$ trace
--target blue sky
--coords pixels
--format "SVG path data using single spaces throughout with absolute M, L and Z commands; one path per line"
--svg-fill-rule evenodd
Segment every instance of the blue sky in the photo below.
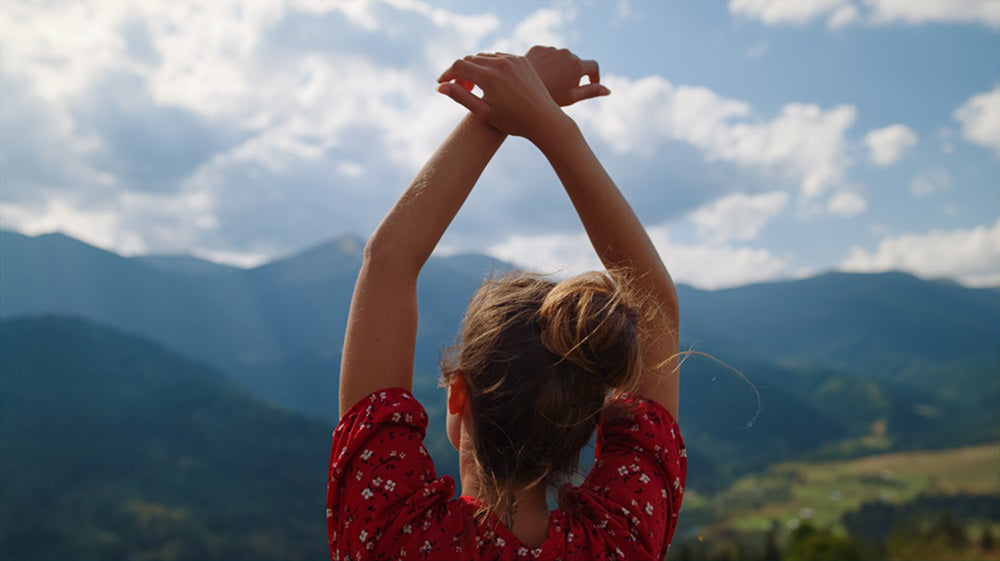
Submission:
M 246 267 L 291 254 L 343 234 L 366 237 L 464 110 L 434 90 L 436 76 L 456 58 L 479 51 L 523 52 L 534 43 L 564 46 L 599 63 L 612 95 L 567 108 L 636 209 L 677 280 L 708 289 L 836 271 L 904 270 L 926 278 L 949 277 L 970 286 L 1000 286 L 1000 1 L 795 0 L 708 2 L 470 2 L 275 0 L 31 2 L 7 1 L 0 15 L 0 227 L 29 234 L 60 231 L 122 254 L 185 253 Z M 529 142 L 509 138 L 443 241 L 439 252 L 480 251 L 546 272 L 571 272 L 596 267 L 596 260 L 554 175 Z

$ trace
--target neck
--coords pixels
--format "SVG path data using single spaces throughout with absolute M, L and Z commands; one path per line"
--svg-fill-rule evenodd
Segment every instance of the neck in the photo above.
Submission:
M 539 484 L 515 493 L 512 503 L 507 500 L 502 500 L 495 512 L 500 519 L 524 545 L 533 548 L 541 546 L 548 536 L 549 516 L 545 484 Z M 482 501 L 486 501 L 486 494 L 482 492 L 478 475 L 478 469 L 471 450 L 460 453 L 460 475 L 463 495 L 476 498 Z
M 546 485 L 542 483 L 522 490 L 515 495 L 513 504 L 501 503 L 496 513 L 513 534 L 526 546 L 533 548 L 540 547 L 548 536 L 549 516 L 546 494 Z M 476 461 L 473 441 L 463 422 L 459 435 L 460 478 L 462 489 L 462 495 L 476 498 L 482 501 L 487 497 L 480 486 L 479 469 Z

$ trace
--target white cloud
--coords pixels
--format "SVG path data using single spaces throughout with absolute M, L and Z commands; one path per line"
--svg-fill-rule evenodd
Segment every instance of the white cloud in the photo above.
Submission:
M 978 24 L 1000 29 L 1000 4 L 994 0 L 864 0 L 860 5 L 850 0 L 729 0 L 729 12 L 735 15 L 758 20 L 767 25 L 804 25 L 825 18 L 830 29 L 839 28 L 851 23 L 864 22 L 876 25 L 883 25 L 899 23 L 911 25 L 934 23 L 955 23 Z
M 863 212 L 867 209 L 867 202 L 865 198 L 858 193 L 853 191 L 843 190 L 833 194 L 827 203 L 827 210 L 832 214 L 842 217 L 847 218 L 855 216 Z
M 196 250 L 245 263 L 348 230 L 364 235 L 376 223 L 398 191 L 460 115 L 451 102 L 434 92 L 434 78 L 452 56 L 482 48 L 482 41 L 500 26 L 493 14 L 462 15 L 413 0 L 345 2 L 314 0 L 243 0 L 148 2 L 84 0 L 57 6 L 10 2 L 0 16 L 0 65 L 5 85 L 0 115 L 5 134 L 18 136 L 20 144 L 0 147 L 5 184 L 0 226 L 30 232 L 61 230 L 108 249 L 126 252 Z M 154 196 L 137 171 L 150 164 L 118 149 L 124 140 L 139 155 L 171 165 L 148 131 L 177 135 L 174 116 L 199 125 L 188 129 L 219 137 L 209 142 L 192 136 L 175 147 L 192 165 L 166 180 Z M 358 47 L 340 37 L 367 34 L 378 44 L 420 45 L 404 63 Z M 371 185 L 362 191 L 359 171 Z M 141 117 L 146 129 L 137 126 L 131 117 Z M 347 196 L 357 205 L 341 204 Z
M 864 0 L 871 13 L 871 21 L 879 24 L 900 22 L 911 25 L 929 23 L 974 23 L 1000 29 L 1000 2 L 994 0 Z
M 977 94 L 972 96 L 953 113 L 953 119 L 960 123 L 962 136 L 967 141 L 993 149 L 1000 157 L 1000 85 L 991 91 Z M 999 7 L 1000 2 L 996 2 Z
M 759 20 L 767 24 L 789 24 L 802 25 L 831 14 L 850 6 L 848 0 L 730 0 L 728 7 L 731 13 L 745 17 Z M 840 14 L 840 20 L 848 16 Z
M 696 226 L 699 236 L 717 242 L 722 242 L 731 240 L 744 241 L 755 239 L 770 219 L 780 214 L 787 207 L 788 195 L 783 190 L 755 195 L 736 193 L 719 199 L 694 211 L 690 216 Z
M 564 24 L 575 19 L 575 11 L 568 9 L 544 8 L 538 10 L 524 19 L 516 26 L 511 37 L 498 40 L 488 51 L 522 54 L 534 45 L 563 46 L 566 42 L 563 32 Z
M 797 180 L 806 199 L 818 196 L 840 180 L 849 161 L 846 152 L 845 133 L 855 121 L 855 107 L 843 105 L 825 110 L 814 104 L 790 103 L 782 107 L 778 115 L 768 121 L 754 115 L 748 103 L 722 97 L 707 88 L 674 85 L 657 75 L 635 80 L 609 76 L 602 80 L 615 93 L 600 103 L 578 108 L 573 112 L 617 152 L 652 155 L 664 140 L 682 141 L 701 149 L 707 160 L 731 163 L 782 179 Z
M 746 58 L 753 60 L 762 57 L 768 50 L 769 46 L 767 40 L 760 40 L 748 49 L 745 53 Z
M 856 7 L 852 4 L 844 3 L 835 9 L 827 21 L 827 24 L 830 29 L 838 29 L 856 21 L 859 17 L 859 13 Z
M 771 280 L 792 275 L 784 260 L 774 255 L 766 249 L 715 243 L 696 245 L 672 242 L 665 227 L 650 227 L 647 231 L 675 281 L 704 289 L 718 289 Z M 487 250 L 490 255 L 536 272 L 566 276 L 601 268 L 601 263 L 593 251 L 585 234 L 558 233 L 538 236 L 513 236 Z
M 873 252 L 857 246 L 850 249 L 847 256 L 840 264 L 840 268 L 847 271 L 872 272 L 895 270 L 905 271 L 926 278 L 950 278 L 969 286 L 1000 286 L 1000 218 L 992 224 L 967 229 L 935 230 L 925 233 L 904 234 L 884 238 Z
M 894 124 L 886 127 L 869 131 L 864 138 L 864 142 L 868 148 L 871 161 L 880 166 L 888 166 L 898 161 L 908 149 L 917 144 L 918 136 L 914 131 L 905 125 L 901 124 Z
M 928 169 L 914 176 L 909 185 L 910 192 L 914 197 L 923 198 L 948 189 L 952 184 L 952 180 L 947 171 L 941 168 Z

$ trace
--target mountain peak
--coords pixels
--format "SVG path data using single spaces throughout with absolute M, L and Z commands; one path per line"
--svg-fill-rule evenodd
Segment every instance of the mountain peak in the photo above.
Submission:
M 254 269 L 254 273 L 277 277 L 293 283 L 308 282 L 346 271 L 354 275 L 360 266 L 363 256 L 364 241 L 356 236 L 344 235 L 312 247 L 291 256 L 271 262 Z

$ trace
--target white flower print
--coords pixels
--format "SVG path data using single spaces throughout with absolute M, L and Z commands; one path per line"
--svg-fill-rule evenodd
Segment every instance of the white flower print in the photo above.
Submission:
M 409 524 L 405 524 L 402 529 L 403 533 L 408 534 L 412 534 L 412 526 Z
M 523 546 L 519 548 L 518 553 L 519 556 L 524 557 L 528 555 L 529 551 L 526 547 Z
M 371 489 L 367 487 L 362 491 L 362 495 L 366 500 L 370 500 L 374 495 L 374 493 L 370 490 Z
M 363 544 L 367 539 L 368 533 L 366 530 L 362 530 L 359 535 L 359 539 Z
M 495 542 L 498 548 L 503 548 L 506 544 L 505 540 L 501 537 L 497 537 Z
M 394 412 L 391 418 L 392 418 L 393 422 L 397 423 L 402 419 L 402 415 L 398 412 Z
M 362 452 L 361 457 L 363 460 L 367 460 L 373 455 L 373 451 L 369 449 L 366 449 Z
M 385 487 L 386 491 L 390 492 L 394 491 L 396 484 L 395 482 L 391 480 L 387 480 L 385 484 Z
M 624 476 L 628 474 L 628 469 L 626 466 L 622 465 L 623 466 L 619 466 L 618 470 L 617 470 L 620 476 Z
M 649 476 L 645 473 L 642 473 L 639 478 L 640 481 L 644 484 L 648 484 L 650 480 Z
M 647 502 L 645 506 L 645 510 L 646 514 L 651 516 L 654 512 L 654 508 L 652 504 L 648 502 Z
M 376 487 L 377 488 L 382 486 L 383 480 L 379 477 L 375 477 L 372 481 L 372 486 Z

